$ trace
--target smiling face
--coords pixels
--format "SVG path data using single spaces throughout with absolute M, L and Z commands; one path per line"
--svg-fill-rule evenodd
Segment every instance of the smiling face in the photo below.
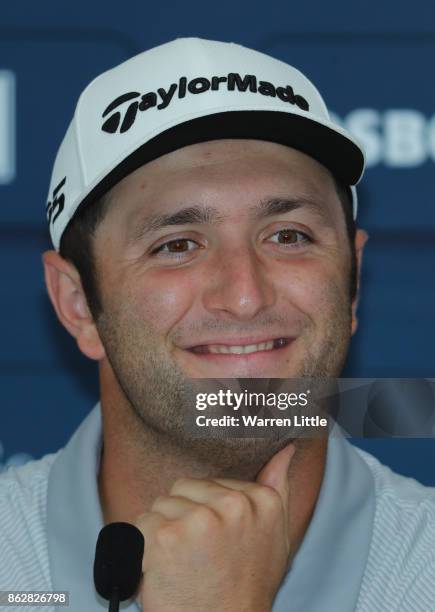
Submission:
M 351 307 L 349 293 L 350 251 L 342 208 L 330 173 L 316 161 L 300 152 L 277 144 L 259 141 L 221 140 L 189 146 L 164 156 L 140 168 L 114 187 L 110 196 L 113 203 L 98 229 L 94 246 L 104 311 L 98 322 L 100 335 L 111 363 L 120 365 L 120 350 L 130 363 L 129 369 L 150 368 L 158 359 L 166 367 L 193 378 L 268 377 L 284 378 L 305 375 L 337 376 L 342 369 L 351 333 Z M 150 356 L 149 363 L 143 361 L 146 354 Z
M 49 290 L 57 311 L 75 312 L 74 317 L 60 316 L 86 355 L 100 360 L 101 400 L 119 414 L 127 404 L 147 427 L 176 439 L 180 445 L 206 459 L 212 446 L 202 439 L 193 444 L 184 430 L 184 419 L 193 409 L 183 394 L 189 378 L 280 378 L 340 376 L 355 321 L 350 295 L 351 251 L 342 208 L 331 173 L 304 153 L 273 143 L 251 140 L 222 140 L 192 145 L 158 158 L 133 172 L 111 190 L 108 211 L 97 228 L 93 244 L 102 311 L 95 323 L 89 325 L 77 289 L 51 275 L 52 266 L 46 265 Z M 254 455 L 262 444 L 264 454 L 274 453 L 270 440 L 257 441 L 252 447 Z M 366 238 L 358 230 L 355 243 L 358 261 Z M 219 458 L 232 466 L 234 453 Z M 46 258 L 46 264 L 56 261 L 57 253 Z
M 304 154 L 280 145 L 259 141 L 224 140 L 193 145 L 164 156 L 130 174 L 112 190 L 110 207 L 96 234 L 94 246 L 103 311 L 96 324 L 108 361 L 102 381 L 110 388 L 116 383 L 140 417 L 162 432 L 171 429 L 181 432 L 184 412 L 182 390 L 187 378 L 285 378 L 307 376 L 338 376 L 342 369 L 351 335 L 352 315 L 349 289 L 350 247 L 342 209 L 331 174 L 320 164 Z

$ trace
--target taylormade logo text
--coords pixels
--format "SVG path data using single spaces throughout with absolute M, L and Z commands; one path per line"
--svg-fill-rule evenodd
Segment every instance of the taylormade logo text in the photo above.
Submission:
M 142 112 L 152 108 L 162 110 L 168 107 L 175 98 L 182 99 L 188 94 L 199 94 L 209 91 L 217 91 L 221 88 L 225 88 L 229 91 L 250 92 L 279 99 L 284 102 L 296 106 L 305 111 L 309 111 L 309 103 L 305 98 L 295 92 L 291 86 L 277 86 L 267 81 L 258 80 L 255 75 L 248 75 L 242 76 L 237 73 L 230 73 L 226 76 L 199 77 L 189 80 L 185 77 L 181 77 L 177 83 L 173 83 L 166 89 L 162 88 L 143 94 L 136 92 L 129 92 L 121 95 L 111 102 L 101 116 L 107 118 L 100 129 L 111 134 L 118 132 L 123 133 L 129 130 L 135 122 L 138 111 Z

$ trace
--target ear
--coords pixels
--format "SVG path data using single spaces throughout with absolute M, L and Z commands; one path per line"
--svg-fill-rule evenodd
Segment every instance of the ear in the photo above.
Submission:
M 358 321 L 356 313 L 359 299 L 360 279 L 363 253 L 364 247 L 369 237 L 366 231 L 361 229 L 357 229 L 355 236 L 355 245 L 357 268 L 357 286 L 355 298 L 352 302 L 352 335 L 356 332 L 358 325 Z
M 79 273 L 73 265 L 64 259 L 54 250 L 44 252 L 42 257 L 43 261 L 46 286 L 52 304 L 61 323 L 76 340 L 81 352 L 93 360 L 102 360 L 105 356 L 105 352 L 88 306 L 81 282 Z

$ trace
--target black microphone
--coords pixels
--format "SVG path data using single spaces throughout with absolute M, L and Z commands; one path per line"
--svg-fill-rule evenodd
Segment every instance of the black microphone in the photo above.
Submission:
M 144 551 L 144 537 L 140 530 L 130 523 L 116 522 L 109 524 L 102 528 L 97 539 L 94 566 L 94 583 L 98 594 L 109 601 L 109 612 L 118 612 L 120 602 L 130 598 L 134 595 L 138 587 L 142 572 L 142 563 Z

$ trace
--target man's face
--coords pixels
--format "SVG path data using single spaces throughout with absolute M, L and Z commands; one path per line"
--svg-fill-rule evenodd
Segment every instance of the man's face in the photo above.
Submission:
M 117 382 L 136 411 L 143 416 L 150 415 L 150 403 L 156 402 L 154 426 L 169 427 L 160 406 L 166 402 L 180 402 L 180 389 L 187 377 L 199 378 L 339 376 L 350 343 L 352 315 L 349 290 L 350 250 L 342 208 L 330 173 L 320 163 L 300 152 L 278 144 L 251 140 L 221 140 L 189 146 L 164 156 L 136 170 L 112 189 L 112 204 L 97 231 L 94 246 L 103 311 L 96 325 Z

